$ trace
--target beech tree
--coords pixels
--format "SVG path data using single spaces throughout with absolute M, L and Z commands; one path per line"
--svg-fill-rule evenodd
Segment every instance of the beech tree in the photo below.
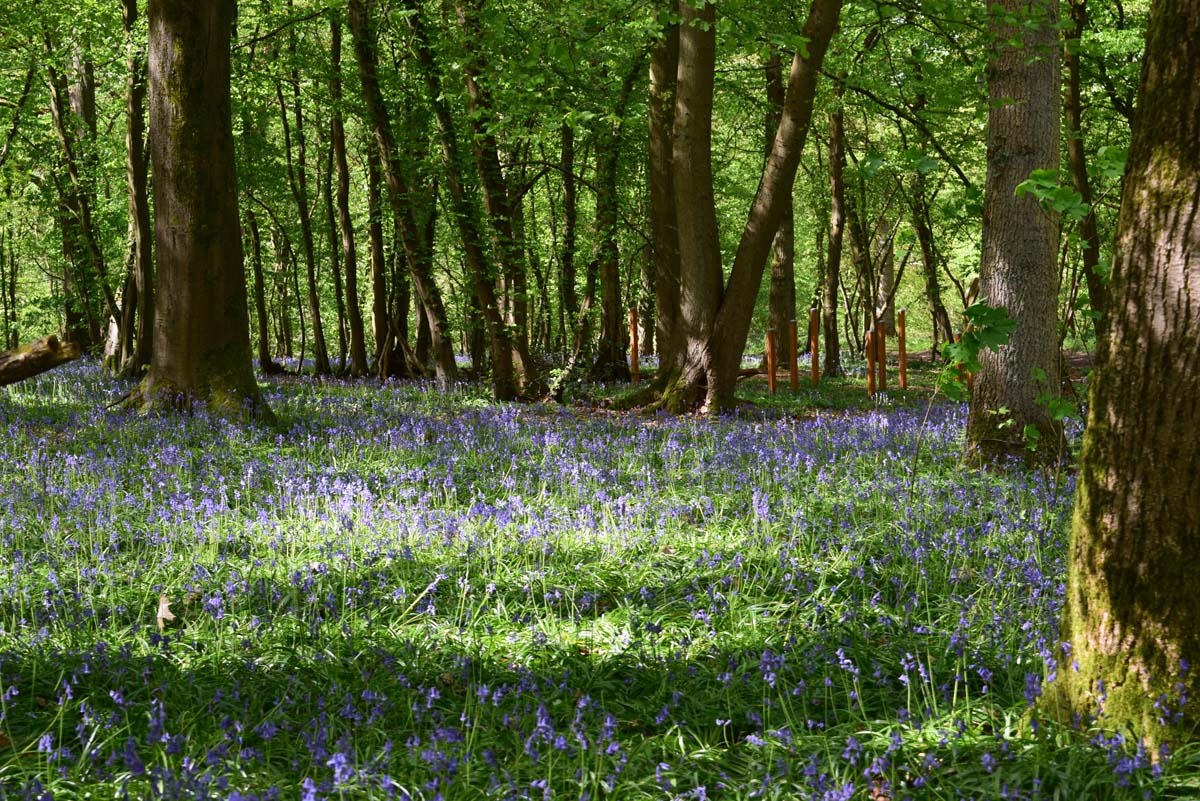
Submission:
M 238 210 L 230 99 L 230 45 L 236 0 L 152 0 L 148 7 L 151 156 L 154 179 L 155 250 L 157 278 L 153 352 L 150 370 L 139 388 L 143 404 L 205 401 L 211 409 L 238 416 L 271 414 L 261 397 L 250 366 L 249 321 Z
M 975 378 L 968 422 L 968 451 L 986 460 L 1027 453 L 1027 439 L 1036 430 L 1043 440 L 1050 440 L 1056 430 L 1043 398 L 1058 395 L 1059 363 L 1057 330 L 1058 222 L 1030 193 L 1018 197 L 1017 186 L 1037 170 L 1057 170 L 1059 162 L 1059 120 L 1060 96 L 1057 0 L 988 0 L 989 23 L 994 39 L 988 74 L 989 103 L 987 173 L 984 198 L 980 295 L 990 306 L 1003 308 L 1016 326 L 1007 344 L 997 351 L 985 350 L 978 355 L 982 367 Z
M 1197 333 L 1200 316 L 1200 0 L 1156 0 L 1152 5 L 1133 135 L 1118 224 L 1108 335 L 1099 345 L 1091 390 L 1071 539 L 1066 613 L 1061 640 L 1070 644 L 1046 703 L 1067 718 L 1100 714 L 1103 726 L 1130 727 L 1150 746 L 1193 738 L 1200 718 L 1200 594 L 1196 574 L 1200 558 L 1200 350 Z

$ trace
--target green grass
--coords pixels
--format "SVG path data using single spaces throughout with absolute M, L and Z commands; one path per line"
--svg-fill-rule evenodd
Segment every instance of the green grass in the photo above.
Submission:
M 102 408 L 120 390 L 83 365 L 0 391 L 3 502 L 0 506 L 0 798 L 598 798 L 1026 799 L 1188 797 L 1195 792 L 1197 755 L 1183 748 L 1160 768 L 1130 746 L 1036 721 L 1029 704 L 1052 664 L 1072 481 L 1066 472 L 975 473 L 959 465 L 963 409 L 889 394 L 868 403 L 855 378 L 773 397 L 750 381 L 744 414 L 721 420 L 614 414 L 590 406 L 495 406 L 469 385 L 444 395 L 410 384 L 265 385 L 279 428 L 242 427 L 206 417 L 126 417 Z M 160 598 L 176 618 L 159 630 Z

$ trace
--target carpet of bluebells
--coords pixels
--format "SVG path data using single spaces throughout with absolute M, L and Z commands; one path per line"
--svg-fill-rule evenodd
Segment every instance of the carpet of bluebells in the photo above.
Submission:
M 1065 533 L 1074 481 L 1068 471 L 976 473 L 959 465 L 964 408 L 879 406 L 860 412 L 699 419 L 613 414 L 581 407 L 494 405 L 474 386 L 443 393 L 415 384 L 289 382 L 264 386 L 279 425 L 249 427 L 204 415 L 136 416 L 107 408 L 126 388 L 79 363 L 0 392 L 0 799 L 751 799 L 987 799 L 1142 798 L 1168 793 L 1179 762 L 1152 760 L 1117 736 L 1069 732 L 1038 719 L 1034 704 L 1049 673 L 1064 590 Z

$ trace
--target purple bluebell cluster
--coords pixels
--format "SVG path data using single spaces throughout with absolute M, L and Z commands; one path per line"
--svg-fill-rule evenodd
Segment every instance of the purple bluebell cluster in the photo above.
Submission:
M 104 795 L 164 799 L 380 799 L 1050 798 L 1071 790 L 1069 762 L 1114 797 L 1141 798 L 1163 765 L 1122 740 L 1080 738 L 1068 759 L 1034 733 L 1035 703 L 1053 661 L 1063 594 L 1065 527 L 1074 483 L 1069 473 L 979 474 L 958 465 L 965 410 L 953 405 L 792 418 L 746 415 L 728 419 L 618 415 L 592 409 L 489 404 L 469 385 L 441 395 L 417 384 L 286 384 L 267 387 L 279 427 L 244 426 L 204 414 L 131 416 L 104 406 L 119 391 L 85 363 L 7 389 L 0 397 L 0 685 L 0 799 L 73 798 L 100 786 Z

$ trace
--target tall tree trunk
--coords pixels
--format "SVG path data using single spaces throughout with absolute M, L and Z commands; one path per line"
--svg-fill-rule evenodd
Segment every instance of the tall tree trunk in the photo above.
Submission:
M 251 244 L 251 261 L 253 281 L 253 294 L 256 316 L 257 349 L 259 368 L 263 373 L 281 372 L 281 368 L 271 359 L 269 332 L 269 320 L 266 301 L 265 281 L 262 263 L 262 244 L 257 218 L 252 209 L 246 209 L 246 222 Z
M 230 41 L 235 11 L 234 0 L 152 0 L 148 6 L 151 154 L 155 186 L 155 219 L 158 289 L 152 364 L 141 388 L 145 404 L 178 403 L 180 398 L 204 400 L 210 410 L 241 417 L 251 414 L 269 418 L 271 412 L 262 400 L 251 367 L 243 257 L 238 216 L 230 101 Z
M 1098 339 L 1103 337 L 1107 307 L 1107 288 L 1099 273 L 1100 244 L 1087 165 L 1082 119 L 1080 47 L 1087 24 L 1086 0 L 1068 0 L 1073 27 L 1071 34 L 1064 42 L 1064 59 L 1067 75 L 1067 83 L 1064 98 L 1068 162 L 1073 185 L 1088 210 L 1081 221 L 1079 231 L 1082 247 L 1082 265 L 1092 311 L 1099 315 L 1093 318 L 1093 326 Z
M 307 187 L 307 151 L 298 67 L 293 69 L 290 78 L 295 128 L 294 135 L 288 121 L 288 109 L 284 97 L 281 83 L 277 81 L 276 91 L 281 113 L 288 179 L 297 208 L 301 231 L 301 241 L 305 263 L 308 311 L 313 331 L 314 357 L 314 368 L 317 375 L 328 375 L 332 373 L 323 328 L 316 272 L 316 262 L 311 209 Z M 295 61 L 295 41 L 293 36 L 290 47 L 293 64 Z M 295 156 L 293 160 L 293 138 L 295 143 Z
M 121 367 L 122 373 L 129 375 L 139 374 L 151 362 L 154 318 L 154 268 L 152 243 L 153 235 L 148 194 L 147 156 L 145 149 L 146 60 L 133 36 L 138 13 L 136 0 L 122 0 L 124 26 L 127 38 L 126 51 L 127 82 L 126 89 L 126 171 L 128 186 L 128 212 L 131 223 L 133 258 L 133 284 L 136 296 L 136 331 L 133 338 L 134 346 L 131 356 Z M 124 302 L 131 303 L 128 295 Z
M 65 254 L 70 266 L 63 289 L 80 293 L 81 320 L 86 322 L 86 327 L 68 324 L 68 338 L 74 337 L 81 345 L 88 346 L 100 342 L 100 315 L 119 318 L 120 314 L 112 289 L 109 285 L 104 253 L 93 215 L 95 205 L 94 170 L 90 166 L 94 152 L 95 113 L 94 92 L 85 73 L 69 87 L 64 74 L 51 62 L 48 66 L 51 118 L 61 147 L 67 180 L 66 186 L 56 179 L 62 200 L 60 218 Z M 53 54 L 55 47 L 48 34 L 44 38 L 45 52 Z M 90 301 L 97 288 L 104 304 L 99 308 Z M 72 299 L 68 298 L 68 320 L 72 319 Z
M 939 352 L 938 342 L 947 343 L 954 340 L 953 326 L 942 299 L 939 277 L 940 256 L 937 251 L 931 222 L 929 205 L 925 193 L 924 177 L 919 175 L 914 178 L 912 193 L 910 197 L 910 210 L 914 229 L 916 233 L 922 256 L 922 271 L 924 279 L 927 301 L 930 307 L 933 325 L 933 337 L 932 350 L 935 355 Z
M 413 0 L 405 0 L 410 12 L 406 18 L 413 33 L 413 48 L 427 88 L 428 102 L 432 105 L 440 139 L 443 165 L 455 221 L 460 233 L 467 265 L 486 325 L 492 353 L 493 394 L 497 400 L 515 400 L 518 396 L 518 381 L 527 386 L 536 381 L 536 369 L 528 352 L 519 339 L 513 338 L 501 315 L 496 289 L 483 245 L 483 235 L 479 228 L 475 202 L 464 179 L 464 165 L 458 150 L 456 126 L 442 88 L 440 76 L 418 8 Z M 517 370 L 514 375 L 514 356 Z
M 1093 376 L 1071 536 L 1066 610 L 1061 638 L 1071 646 L 1042 705 L 1068 720 L 1101 712 L 1100 726 L 1118 730 L 1130 729 L 1156 754 L 1160 743 L 1175 747 L 1195 738 L 1200 717 L 1200 577 L 1200 349 L 1197 345 L 1197 322 L 1200 318 L 1200 57 L 1200 3 L 1196 0 L 1153 0 L 1138 102 L 1118 224 L 1108 334 L 1097 347 L 1098 363 Z
M 668 409 L 695 406 L 702 398 L 712 367 L 709 343 L 724 290 L 711 161 L 711 131 L 716 49 L 716 5 L 705 4 L 698 8 L 688 2 L 681 2 L 674 119 L 672 134 L 672 170 L 681 275 L 680 290 L 680 348 L 676 349 L 677 359 L 663 374 Z
M 372 283 L 372 323 L 374 343 L 374 360 L 377 370 L 384 350 L 388 346 L 389 326 L 387 269 L 384 248 L 382 197 L 380 179 L 381 166 L 377 144 L 372 139 L 367 148 L 368 188 L 368 230 Z
M 344 374 L 347 368 L 348 334 L 347 315 L 343 282 L 341 240 L 337 214 L 335 210 L 333 186 L 334 158 L 331 121 L 330 130 L 330 139 L 325 154 L 325 167 L 320 176 L 323 201 L 325 206 L 325 213 L 334 284 L 338 339 L 338 374 Z
M 447 317 L 440 290 L 432 276 L 429 263 L 422 259 L 424 231 L 418 220 L 408 182 L 402 168 L 392 131 L 390 118 L 378 81 L 375 37 L 364 0 L 348 0 L 349 20 L 360 78 L 371 127 L 378 147 L 383 175 L 393 212 L 400 221 L 406 261 L 420 302 L 429 315 L 432 344 L 438 381 L 441 386 L 447 387 L 457 380 L 457 369 Z
M 594 360 L 589 371 L 591 378 L 604 381 L 628 381 L 630 376 L 627 354 L 628 330 L 622 297 L 620 274 L 620 256 L 617 238 L 619 219 L 619 164 L 625 111 L 643 67 L 641 56 L 626 75 L 611 113 L 613 121 L 604 123 L 595 138 L 595 244 L 593 258 L 599 280 L 601 297 L 600 310 L 600 328 Z
M 782 219 L 772 241 L 769 300 L 769 327 L 777 332 L 776 341 L 775 365 L 786 365 L 790 357 L 790 344 L 786 334 L 790 324 L 796 317 L 794 266 L 794 218 L 793 201 L 789 190 Z M 768 157 L 779 124 L 786 95 L 786 89 L 783 83 L 781 49 L 772 44 L 764 70 L 766 79 L 768 106 L 765 147 Z
M 366 375 L 368 370 L 364 328 L 358 290 L 357 259 L 353 222 L 349 201 L 350 175 L 346 150 L 345 133 L 342 112 L 341 43 L 342 25 L 340 15 L 333 11 L 330 18 L 331 36 L 330 50 L 332 67 L 331 86 L 331 137 L 337 173 L 337 210 L 341 235 L 342 260 L 345 267 L 345 286 L 349 335 L 350 375 L 357 377 Z M 378 177 L 375 181 L 376 207 L 378 207 Z
M 840 100 L 843 93 L 842 83 L 840 79 L 835 88 L 838 100 L 830 116 L 829 168 L 831 196 L 829 239 L 825 273 L 822 288 L 822 309 L 824 350 L 824 375 L 836 377 L 843 374 L 840 356 L 840 333 L 838 327 L 839 292 L 841 279 L 841 266 L 846 218 L 846 190 L 844 176 L 846 153 L 844 114 Z
M 793 57 L 782 118 L 755 197 L 740 238 L 727 286 L 722 291 L 709 158 L 715 34 L 710 5 L 699 11 L 687 6 L 682 13 L 675 127 L 675 185 L 680 237 L 681 287 L 685 348 L 661 400 L 669 409 L 695 402 L 704 386 L 704 408 L 715 411 L 733 407 L 735 385 L 766 260 L 790 195 L 810 121 L 817 78 L 842 5 L 841 0 L 813 0 L 802 32 L 807 52 L 797 51 Z
M 986 461 L 1012 456 L 1030 456 L 1027 446 L 1028 433 L 1037 430 L 1044 445 L 1033 456 L 1053 457 L 1059 431 L 1040 398 L 1059 394 L 1059 358 L 1057 341 L 1058 227 L 1056 216 L 1042 209 L 1032 196 L 1017 197 L 1015 187 L 1037 169 L 1058 170 L 1059 160 L 1059 115 L 1060 91 L 1057 31 L 1057 0 L 989 0 L 990 29 L 994 37 L 993 53 L 988 69 L 989 98 L 988 151 L 982 238 L 981 297 L 992 306 L 1005 309 L 1016 326 L 1007 345 L 980 353 L 981 368 L 975 379 L 968 420 L 968 452 Z
M 569 347 L 572 331 L 579 313 L 579 306 L 576 293 L 577 280 L 575 262 L 576 251 L 578 206 L 575 169 L 574 129 L 565 121 L 561 128 L 561 143 L 560 166 L 563 183 L 563 239 L 560 254 L 561 267 L 559 293 L 563 319 L 560 334 L 565 349 Z
M 516 217 L 522 199 L 511 197 L 499 156 L 499 144 L 491 128 L 497 117 L 490 95 L 479 81 L 488 68 L 480 49 L 473 49 L 464 67 L 464 78 L 468 94 L 468 118 L 472 130 L 474 158 L 483 193 L 483 204 L 491 227 L 493 251 L 497 256 L 505 287 L 506 315 L 514 350 L 520 362 L 522 353 L 529 354 L 527 275 L 524 241 L 519 234 Z M 456 4 L 460 29 L 469 40 L 478 40 L 482 35 L 479 23 L 480 0 L 459 0 Z M 537 378 L 527 373 L 522 379 L 527 384 Z M 521 368 L 526 371 L 533 369 L 532 360 Z
M 648 186 L 657 314 L 656 336 L 661 376 L 678 361 L 681 336 L 679 231 L 674 189 L 672 132 L 674 127 L 675 93 L 679 56 L 679 26 L 673 19 L 678 13 L 678 0 L 669 0 L 659 12 L 659 19 L 668 18 L 661 35 L 651 53 L 648 116 Z

